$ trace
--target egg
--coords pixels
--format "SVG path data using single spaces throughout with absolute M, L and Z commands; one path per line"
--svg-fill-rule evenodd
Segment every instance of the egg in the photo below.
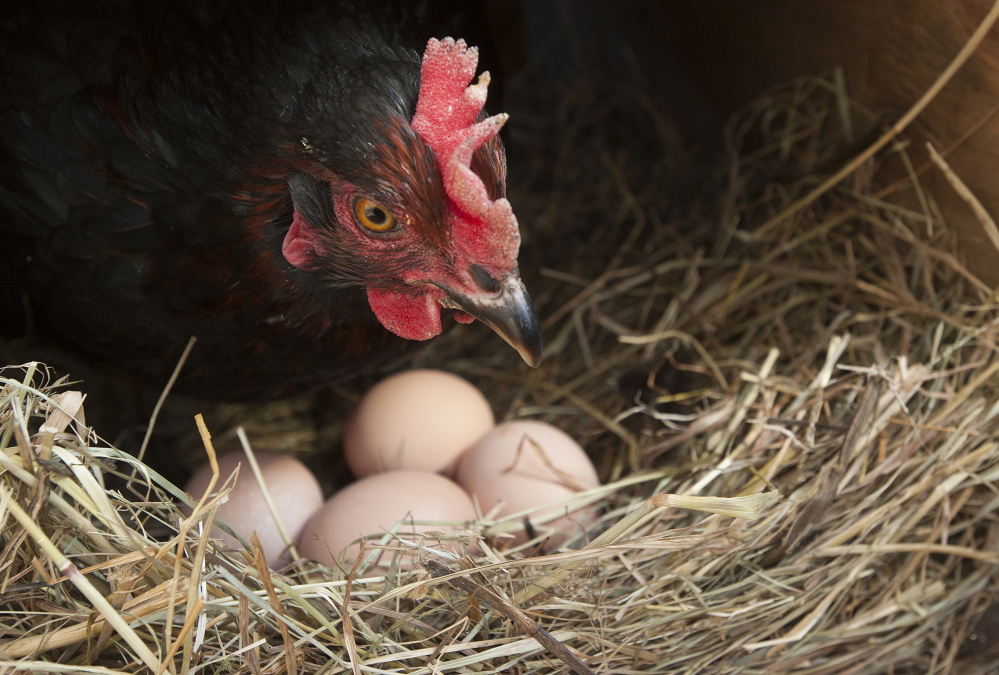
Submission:
M 285 544 L 264 499 L 245 453 L 238 451 L 225 454 L 218 458 L 220 474 L 215 490 L 219 489 L 230 474 L 240 465 L 239 475 L 225 503 L 219 508 L 218 517 L 249 543 L 251 533 L 256 532 L 268 566 L 279 566 L 290 561 Z M 322 492 L 317 480 L 305 465 L 293 457 L 276 452 L 256 451 L 255 455 L 269 493 L 291 542 L 295 540 L 308 520 L 323 504 Z M 204 494 L 212 475 L 210 465 L 204 465 L 192 476 L 185 486 L 185 491 L 196 500 Z M 244 549 L 237 539 L 215 526 L 210 534 L 232 548 Z
M 495 424 L 491 407 L 481 392 L 464 379 L 442 370 L 407 370 L 383 380 L 365 394 L 349 419 L 343 443 L 345 458 L 354 476 L 363 477 L 377 472 L 393 470 L 420 470 L 434 472 L 448 470 L 460 454 L 493 428 Z
M 577 492 L 599 486 L 599 480 L 594 467 L 583 449 L 566 433 L 548 424 L 531 420 L 520 420 L 501 424 L 480 440 L 461 457 L 456 473 L 456 481 L 476 498 L 483 513 L 488 513 L 502 501 L 499 516 L 517 513 L 570 497 Z M 580 519 L 572 513 L 582 505 L 569 504 L 544 509 L 530 515 L 530 520 L 533 525 L 549 520 L 537 530 L 549 535 L 555 545 L 562 543 L 580 526 Z M 516 544 L 526 541 L 526 534 L 521 530 L 515 537 Z M 563 517 L 551 520 L 560 513 Z
M 464 522 L 476 520 L 474 504 L 468 494 L 452 481 L 438 474 L 419 471 L 392 471 L 372 475 L 354 482 L 330 497 L 304 528 L 299 538 L 298 550 L 303 556 L 330 566 L 343 553 L 343 564 L 349 566 L 357 558 L 360 547 L 354 541 L 366 535 L 383 534 L 400 521 L 445 521 L 457 523 L 460 530 Z M 404 522 L 397 532 L 408 533 L 447 530 L 445 525 L 414 525 Z M 457 542 L 445 541 L 444 546 L 458 550 Z M 436 546 L 437 540 L 425 540 L 424 545 Z

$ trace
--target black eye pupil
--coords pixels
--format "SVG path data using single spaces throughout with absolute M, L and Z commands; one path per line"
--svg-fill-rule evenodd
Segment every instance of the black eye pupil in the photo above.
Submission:
M 388 219 L 388 215 L 385 210 L 374 206 L 370 206 L 365 209 L 365 216 L 373 225 L 381 225 L 386 223 Z

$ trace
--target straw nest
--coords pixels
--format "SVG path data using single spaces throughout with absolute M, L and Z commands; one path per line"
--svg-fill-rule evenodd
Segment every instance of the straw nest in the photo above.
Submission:
M 585 534 L 554 552 L 540 539 L 512 549 L 503 536 L 521 517 L 467 524 L 464 539 L 479 541 L 474 557 L 443 559 L 400 530 L 371 538 L 368 558 L 353 570 L 327 570 L 303 560 L 277 573 L 262 565 L 259 551 L 221 551 L 203 534 L 220 500 L 204 498 L 186 520 L 174 505 L 182 493 L 151 468 L 111 448 L 84 425 L 79 396 L 38 364 L 6 368 L 0 394 L 2 668 L 42 672 L 567 673 L 562 646 L 596 673 L 974 673 L 990 668 L 988 635 L 974 634 L 999 582 L 999 452 L 996 448 L 999 309 L 992 294 L 951 255 L 947 227 L 918 178 L 930 167 L 914 166 L 900 137 L 833 184 L 798 202 L 857 152 L 852 141 L 878 124 L 830 78 L 801 80 L 765 94 L 728 127 L 729 159 L 715 175 L 696 174 L 665 108 L 639 86 L 579 84 L 561 98 L 557 131 L 520 128 L 541 146 L 513 193 L 533 239 L 525 246 L 524 270 L 542 270 L 531 282 L 550 343 L 542 368 L 528 372 L 484 332 L 462 327 L 441 339 L 419 363 L 447 367 L 474 380 L 506 417 L 538 416 L 570 430 L 594 456 L 607 484 L 589 494 L 596 519 Z

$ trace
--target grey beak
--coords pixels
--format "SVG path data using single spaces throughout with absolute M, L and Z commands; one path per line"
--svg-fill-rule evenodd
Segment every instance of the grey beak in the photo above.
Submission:
M 543 343 L 541 329 L 530 298 L 524 285 L 515 273 L 499 283 L 497 292 L 470 297 L 445 287 L 441 286 L 448 296 L 449 304 L 481 321 L 496 332 L 520 354 L 526 363 L 532 367 L 537 367 L 541 361 Z

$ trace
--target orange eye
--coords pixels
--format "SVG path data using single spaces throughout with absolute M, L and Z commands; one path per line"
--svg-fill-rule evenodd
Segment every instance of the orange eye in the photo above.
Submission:
M 388 209 L 377 203 L 365 197 L 359 197 L 354 204 L 354 214 L 358 221 L 366 228 L 374 232 L 382 233 L 387 232 L 395 228 L 397 223 L 396 217 Z

